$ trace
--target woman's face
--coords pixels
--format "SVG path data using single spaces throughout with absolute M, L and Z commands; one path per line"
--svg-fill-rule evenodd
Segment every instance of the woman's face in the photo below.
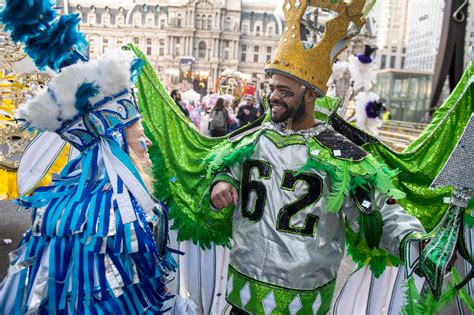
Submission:
M 144 133 L 144 129 L 142 125 L 141 120 L 140 120 L 125 129 L 126 135 L 126 139 L 130 149 L 134 151 L 138 158 L 147 166 L 151 166 L 151 161 L 149 157 L 148 151 L 148 147 L 152 146 L 152 142 L 146 137 Z

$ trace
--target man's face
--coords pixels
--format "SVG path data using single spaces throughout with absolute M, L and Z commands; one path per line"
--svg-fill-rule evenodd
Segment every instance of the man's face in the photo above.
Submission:
M 176 100 L 181 101 L 182 100 L 181 95 L 181 94 L 179 91 L 176 95 Z
M 271 120 L 278 123 L 281 122 L 285 122 L 293 112 L 293 120 L 297 121 L 303 117 L 305 113 L 304 108 L 304 96 L 305 88 L 298 82 L 286 76 L 278 74 L 273 74 L 270 86 L 270 93 L 269 97 L 271 112 Z M 297 106 L 303 101 L 302 107 Z
M 125 129 L 126 135 L 126 139 L 129 146 L 136 154 L 139 159 L 147 166 L 151 166 L 151 161 L 149 157 L 148 151 L 148 147 L 152 146 L 152 142 L 146 137 L 144 133 L 144 129 L 142 125 L 141 120 L 140 120 Z

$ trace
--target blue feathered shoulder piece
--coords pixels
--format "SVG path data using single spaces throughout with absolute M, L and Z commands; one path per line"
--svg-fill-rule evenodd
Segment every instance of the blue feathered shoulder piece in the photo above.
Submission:
M 58 20 L 54 6 L 55 1 L 49 0 L 6 0 L 5 7 L 0 13 L 0 20 L 5 26 L 5 30 L 11 32 L 11 38 L 16 42 L 21 42 L 25 44 L 25 51 L 34 61 L 39 69 L 42 70 L 47 67 L 57 71 L 66 66 L 76 63 L 78 60 L 87 61 L 86 55 L 88 48 L 87 42 L 83 34 L 78 31 L 78 26 L 80 19 L 78 14 L 63 15 Z

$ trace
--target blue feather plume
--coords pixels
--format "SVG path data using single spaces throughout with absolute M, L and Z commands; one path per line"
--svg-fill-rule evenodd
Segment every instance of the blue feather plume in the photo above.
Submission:
M 0 22 L 4 24 L 4 31 L 10 31 L 12 40 L 16 42 L 26 42 L 31 37 L 37 36 L 43 31 L 48 28 L 48 26 L 56 17 L 56 12 L 53 7 L 56 1 L 52 0 L 6 0 L 4 9 L 0 13 Z
M 35 62 L 37 66 L 40 70 L 48 66 L 52 69 L 59 70 L 65 64 L 71 64 L 83 57 L 77 51 L 84 50 L 87 46 L 87 42 L 83 34 L 78 31 L 78 26 L 80 19 L 78 14 L 71 14 L 63 16 L 56 22 L 52 24 L 50 28 L 44 31 L 39 35 L 27 41 L 25 50 L 28 54 Z
M 78 88 L 75 94 L 76 99 L 75 106 L 79 112 L 83 113 L 88 112 L 92 110 L 92 105 L 89 100 L 89 98 L 96 96 L 99 92 L 99 87 L 98 85 L 91 82 L 83 82 Z

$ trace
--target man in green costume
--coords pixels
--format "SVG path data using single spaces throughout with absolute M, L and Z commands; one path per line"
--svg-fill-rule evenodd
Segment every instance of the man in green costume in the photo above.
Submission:
M 325 4 L 320 0 L 284 8 L 289 30 L 285 33 L 274 58 L 267 64 L 266 72 L 272 78 L 270 99 L 271 121 L 237 136 L 209 157 L 210 169 L 214 176 L 210 191 L 211 204 L 215 210 L 235 206 L 233 213 L 233 244 L 231 252 L 226 296 L 235 314 L 297 314 L 326 314 L 330 308 L 338 267 L 344 252 L 344 226 L 346 221 L 346 238 L 355 259 L 369 262 L 374 272 L 378 275 L 387 264 L 395 263 L 403 245 L 424 231 L 420 222 L 406 213 L 394 200 L 405 195 L 392 185 L 389 171 L 363 150 L 335 131 L 327 124 L 314 120 L 314 105 L 317 98 L 324 95 L 330 74 L 330 58 L 323 53 L 333 51 L 339 35 L 347 35 L 333 30 L 332 37 L 306 49 L 300 40 L 300 18 L 310 4 L 340 13 L 333 21 L 337 25 L 363 25 L 362 10 L 366 1 L 354 1 L 350 4 L 340 2 Z M 414 241 L 412 246 L 417 250 L 418 242 Z

